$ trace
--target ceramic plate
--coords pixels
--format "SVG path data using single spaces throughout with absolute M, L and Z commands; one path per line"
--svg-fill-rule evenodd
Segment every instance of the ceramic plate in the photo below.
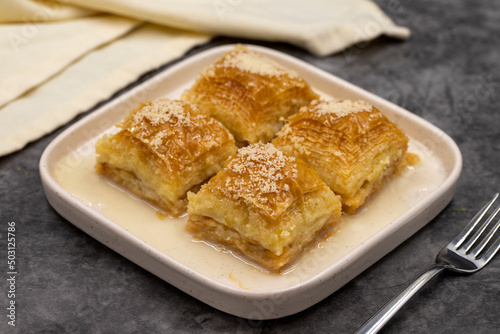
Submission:
M 400 244 L 434 218 L 451 201 L 462 166 L 461 154 L 453 140 L 441 130 L 410 112 L 394 104 L 291 56 L 263 47 L 249 46 L 299 73 L 319 94 L 344 99 L 362 99 L 373 104 L 390 119 L 404 129 L 410 139 L 410 151 L 420 155 L 421 162 L 390 183 L 372 198 L 357 216 L 345 217 L 339 230 L 335 235 L 307 251 L 291 269 L 280 275 L 267 273 L 224 250 L 201 242 L 194 241 L 184 231 L 185 217 L 174 219 L 165 216 L 149 205 L 110 183 L 94 173 L 95 154 L 94 147 L 96 140 L 104 134 L 115 131 L 114 126 L 132 109 L 142 102 L 163 97 L 179 98 L 182 92 L 192 84 L 202 70 L 234 46 L 228 45 L 205 51 L 176 64 L 95 111 L 66 130 L 47 147 L 40 161 L 40 172 L 48 201 L 63 217 L 89 235 L 135 263 L 192 296 L 222 311 L 248 319 L 272 319 L 297 313 L 327 297 Z

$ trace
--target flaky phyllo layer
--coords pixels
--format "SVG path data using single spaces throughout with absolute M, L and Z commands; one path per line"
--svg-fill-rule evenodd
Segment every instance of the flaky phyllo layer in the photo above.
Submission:
M 391 122 L 379 111 L 371 105 L 362 101 L 338 100 L 315 101 L 288 119 L 286 124 L 277 135 L 273 142 L 276 147 L 288 154 L 304 160 L 309 167 L 315 170 L 330 188 L 342 197 L 343 209 L 346 213 L 352 214 L 364 203 L 366 199 L 382 185 L 394 173 L 405 156 L 408 144 L 408 139 L 401 129 Z
M 243 46 L 237 46 L 203 71 L 193 86 L 183 94 L 182 99 L 197 105 L 200 111 L 214 117 L 227 127 L 241 146 L 251 143 L 266 142 L 272 139 L 275 134 L 283 126 L 283 119 L 297 112 L 301 106 L 307 105 L 318 96 L 302 78 L 294 71 L 285 68 L 273 60 Z
M 236 148 L 233 137 L 219 122 L 206 115 L 199 113 L 195 107 L 185 102 L 166 99 L 161 99 L 142 104 L 130 113 L 119 126 L 120 130 L 117 134 L 105 136 L 96 143 L 97 161 L 96 170 L 116 182 L 140 197 L 150 201 L 174 216 L 178 216 L 186 212 L 187 202 L 186 193 L 219 171 L 228 157 L 236 152 Z
M 274 270 L 278 270 L 290 263 L 304 248 L 322 232 L 338 223 L 341 213 L 340 197 L 334 194 L 319 177 L 315 171 L 307 167 L 303 161 L 286 155 L 270 144 L 254 144 L 239 150 L 237 155 L 227 161 L 222 171 L 215 176 L 196 193 L 188 193 L 189 204 L 188 209 L 189 219 L 187 228 L 196 238 L 222 244 L 237 250 L 264 267 Z

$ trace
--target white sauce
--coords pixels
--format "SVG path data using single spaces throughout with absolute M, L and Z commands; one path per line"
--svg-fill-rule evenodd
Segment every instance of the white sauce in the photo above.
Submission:
M 156 209 L 132 196 L 127 192 L 113 185 L 94 171 L 95 153 L 92 140 L 75 152 L 63 157 L 53 170 L 54 178 L 64 189 L 94 210 L 109 218 L 133 234 L 172 258 L 205 276 L 225 285 L 243 289 L 264 290 L 287 287 L 310 278 L 334 263 L 404 213 L 440 185 L 445 179 L 444 169 L 439 160 L 419 142 L 411 139 L 409 151 L 419 155 L 421 162 L 387 184 L 383 189 L 373 196 L 359 213 L 351 217 L 344 216 L 341 227 L 332 237 L 306 252 L 292 269 L 283 274 L 271 274 L 246 263 L 232 254 L 192 239 L 183 229 L 188 217 L 176 219 L 158 217 Z

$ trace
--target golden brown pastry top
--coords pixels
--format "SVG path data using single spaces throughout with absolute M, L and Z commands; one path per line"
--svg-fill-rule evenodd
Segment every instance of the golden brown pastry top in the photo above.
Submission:
M 242 45 L 237 45 L 218 60 L 204 70 L 203 75 L 207 77 L 213 77 L 228 72 L 234 73 L 234 70 L 242 75 L 246 75 L 250 74 L 256 77 L 271 78 L 275 78 L 286 77 L 290 79 L 297 79 L 295 83 L 303 81 L 296 72 L 283 67 L 277 62 L 268 57 L 267 57 L 256 51 L 248 49 L 248 48 Z
M 355 167 L 356 160 L 362 158 L 359 154 L 367 150 L 371 147 L 377 147 L 381 142 L 398 141 L 407 142 L 407 137 L 395 124 L 391 122 L 379 111 L 369 103 L 362 101 L 340 100 L 315 100 L 308 106 L 303 108 L 296 114 L 290 117 L 273 142 L 279 146 L 292 145 L 297 152 L 312 156 L 319 155 L 331 155 L 338 159 L 344 160 L 348 172 L 351 166 Z
M 323 127 L 328 127 L 334 129 L 338 136 L 341 136 L 350 142 L 354 142 L 361 135 L 370 131 L 376 124 L 385 119 L 383 115 L 370 104 L 364 101 L 340 100 L 332 99 L 330 100 L 313 100 L 309 106 L 301 108 L 299 113 L 289 118 L 287 126 L 283 128 L 279 135 L 282 136 L 290 132 L 291 129 L 306 126 L 306 124 Z M 367 121 L 360 122 L 355 120 L 367 117 Z
M 367 102 L 346 100 L 330 100 L 326 101 L 314 101 L 307 107 L 303 107 L 299 112 L 288 119 L 286 123 L 272 143 L 287 153 L 305 160 L 308 166 L 318 171 L 326 183 L 337 193 L 347 196 L 352 196 L 360 189 L 373 168 L 378 165 L 382 166 L 389 162 L 378 161 L 386 151 L 402 157 L 407 149 L 408 138 L 395 124 L 391 122 L 379 111 Z
M 269 222 L 279 224 L 281 218 L 297 199 L 306 194 L 327 186 L 321 181 L 316 172 L 306 166 L 304 162 L 298 159 L 287 156 L 270 144 L 254 144 L 238 150 L 238 154 L 229 159 L 226 163 L 223 170 L 205 186 L 209 187 L 211 192 L 217 193 L 223 197 L 229 198 L 255 210 Z
M 208 67 L 202 72 L 200 77 L 191 88 L 184 93 L 182 99 L 198 105 L 200 111 L 210 115 L 223 123 L 233 134 L 237 141 L 249 143 L 265 142 L 270 140 L 283 124 L 280 119 L 297 112 L 300 107 L 319 97 L 295 71 L 285 68 L 274 60 L 244 46 L 238 45 Z
M 128 131 L 136 138 L 148 146 L 154 153 L 160 157 L 171 171 L 182 171 L 189 168 L 193 161 L 214 149 L 228 142 L 234 142 L 232 135 L 216 120 L 199 112 L 196 107 L 182 101 L 163 98 L 152 102 L 143 103 L 129 114 L 119 126 L 123 129 Z
M 259 115 L 258 107 L 273 104 L 276 99 L 282 98 L 281 94 L 285 93 L 288 89 L 310 89 L 306 81 L 299 76 L 296 71 L 284 67 L 272 59 L 241 45 L 238 45 L 227 53 L 221 58 L 203 71 L 202 76 L 209 80 L 214 80 L 217 82 L 223 82 L 230 87 L 235 95 L 241 97 L 242 102 L 249 105 L 245 106 L 248 110 L 252 110 L 258 114 L 250 114 L 247 117 L 263 117 L 266 115 Z M 319 96 L 311 91 L 309 98 L 311 100 Z M 292 100 L 295 96 L 283 96 Z

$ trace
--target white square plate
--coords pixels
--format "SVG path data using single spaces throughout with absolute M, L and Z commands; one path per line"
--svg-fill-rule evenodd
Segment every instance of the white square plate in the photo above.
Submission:
M 299 312 L 327 297 L 400 244 L 436 216 L 451 201 L 462 166 L 462 159 L 459 149 L 450 137 L 428 122 L 394 104 L 291 56 L 263 47 L 249 46 L 299 73 L 316 90 L 322 94 L 344 99 L 362 99 L 374 105 L 389 118 L 405 130 L 410 139 L 410 151 L 420 155 L 421 162 L 390 183 L 372 198 L 361 212 L 353 217 L 345 217 L 341 227 L 335 235 L 306 252 L 294 267 L 284 274 L 270 274 L 244 262 L 228 252 L 191 239 L 183 230 L 187 217 L 173 219 L 158 213 L 155 209 L 108 182 L 94 172 L 95 154 L 94 147 L 96 140 L 104 134 L 114 131 L 114 125 L 140 103 L 162 97 L 179 98 L 182 92 L 191 85 L 202 70 L 234 46 L 227 45 L 202 52 L 171 67 L 100 108 L 65 131 L 48 146 L 40 160 L 40 172 L 48 202 L 65 218 L 86 233 L 135 263 L 196 298 L 222 311 L 245 318 L 258 320 L 282 317 Z

